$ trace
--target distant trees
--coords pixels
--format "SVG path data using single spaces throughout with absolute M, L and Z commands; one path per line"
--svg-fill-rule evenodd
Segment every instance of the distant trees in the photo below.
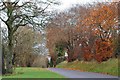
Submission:
M 37 67 L 46 68 L 48 67 L 48 61 L 46 57 L 47 56 L 41 55 L 37 55 L 34 60 L 31 66 L 33 67 Z
M 22 26 L 20 27 L 19 28 L 16 32 L 15 32 L 13 41 L 14 43 L 13 51 L 13 55 L 14 57 L 12 63 L 13 61 L 13 65 L 26 66 L 30 67 L 32 64 L 34 60 L 34 58 L 39 54 L 35 54 L 34 51 L 34 47 L 33 49 L 34 43 L 34 39 L 35 41 L 34 37 L 37 36 L 34 34 L 38 32 L 34 32 L 32 28 L 25 26 L 27 27 Z M 37 34 L 39 40 L 41 37 L 40 32 L 38 36 Z
M 61 12 L 61 13 L 55 15 L 55 16 L 48 25 L 47 32 L 47 47 L 49 48 L 50 54 L 56 54 L 56 49 L 56 48 L 61 47 L 62 47 L 62 51 L 63 49 L 62 54 L 64 54 L 64 49 L 63 48 L 67 48 L 68 50 L 68 63 L 77 59 L 79 60 L 83 59 L 87 61 L 89 61 L 93 59 L 97 60 L 99 62 L 105 61 L 114 56 L 114 53 L 116 56 L 116 51 L 115 53 L 116 48 L 115 45 L 116 45 L 115 41 L 117 40 L 118 32 L 118 20 L 117 7 L 117 3 L 95 3 L 97 4 L 89 5 L 85 5 L 81 6 L 77 5 L 77 6 L 65 12 Z M 61 51 L 61 50 L 57 49 L 57 50 Z
M 64 39 L 64 31 L 62 31 L 62 29 L 58 27 L 50 27 L 48 28 L 47 29 L 47 48 L 49 48 L 49 53 L 51 56 L 54 63 L 57 61 L 57 57 L 60 56 L 62 56 L 63 52 L 62 54 L 64 47 L 65 41 L 63 41 L 67 39 Z M 56 65 L 55 63 L 54 65 Z

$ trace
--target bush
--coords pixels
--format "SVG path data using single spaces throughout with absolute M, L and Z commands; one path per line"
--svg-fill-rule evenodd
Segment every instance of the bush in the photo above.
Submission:
M 56 63 L 58 64 L 64 61 L 65 61 L 65 57 L 63 56 L 59 57 L 58 56 Z
M 87 61 L 91 61 L 93 59 L 94 55 L 90 53 L 84 53 L 83 56 L 84 60 Z
M 113 56 L 113 49 L 112 42 L 110 40 L 106 40 L 102 41 L 103 40 L 97 40 L 96 43 L 96 50 L 95 59 L 99 62 L 106 61 Z
M 36 67 L 47 68 L 48 64 L 48 60 L 47 60 L 46 56 L 38 56 L 34 61 L 32 65 L 32 67 Z

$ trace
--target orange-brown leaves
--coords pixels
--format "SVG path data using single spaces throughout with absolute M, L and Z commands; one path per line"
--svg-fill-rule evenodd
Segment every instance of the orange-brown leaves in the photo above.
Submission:
M 112 57 L 113 53 L 113 40 L 115 39 L 115 35 L 117 35 L 117 31 L 116 30 L 118 29 L 117 24 L 117 9 L 116 4 L 112 3 L 97 3 L 97 4 L 78 7 L 72 8 L 72 11 L 64 12 L 62 13 L 64 14 L 59 14 L 59 16 L 56 16 L 52 23 L 51 24 L 50 28 L 48 28 L 47 33 L 47 46 L 49 49 L 50 54 L 55 53 L 55 47 L 56 43 L 60 43 L 60 41 L 62 41 L 66 43 L 65 46 L 67 47 L 68 51 L 68 61 L 72 61 L 75 60 L 80 57 L 80 58 L 84 58 L 84 60 L 89 61 L 93 59 L 93 58 L 99 62 L 105 61 Z
M 89 14 L 89 16 L 88 14 L 82 22 L 85 24 L 83 25 L 90 26 L 95 30 L 96 28 L 98 32 L 99 29 L 100 30 L 107 31 L 111 30 L 115 28 L 115 25 L 117 25 L 117 11 L 116 4 L 97 4 L 95 7 L 90 9 Z M 100 28 L 101 25 L 102 28 Z
M 84 53 L 83 52 L 83 57 L 85 61 L 91 61 L 92 60 L 94 56 L 91 52 L 91 47 L 89 46 L 87 46 L 83 48 L 82 49 Z
M 96 41 L 96 50 L 95 59 L 99 62 L 105 61 L 112 57 L 113 53 L 113 46 L 111 41 L 107 40 L 103 41 L 99 39 L 97 40 Z
M 90 61 L 94 58 L 94 54 L 89 53 L 85 53 L 84 52 L 83 57 L 85 61 Z

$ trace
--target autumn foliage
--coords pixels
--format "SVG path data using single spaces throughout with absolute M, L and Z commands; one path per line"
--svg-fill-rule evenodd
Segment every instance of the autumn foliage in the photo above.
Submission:
M 107 40 L 105 41 L 97 40 L 96 43 L 96 50 L 95 59 L 99 62 L 106 61 L 113 56 L 113 46 L 111 42 L 112 41 Z
M 94 53 L 93 55 L 90 51 L 90 47 L 87 47 L 83 48 L 84 53 L 83 56 L 83 57 L 85 61 L 91 61 L 94 57 Z
M 117 37 L 118 33 L 118 23 L 117 8 L 117 4 L 115 3 L 97 3 L 93 5 L 91 5 L 77 6 L 73 8 L 72 8 L 68 11 L 57 14 L 56 15 L 51 21 L 52 22 L 48 24 L 47 34 L 47 38 L 48 42 L 47 41 L 47 46 L 49 50 L 51 55 L 54 53 L 58 53 L 55 50 L 56 46 L 55 48 L 56 43 L 58 44 L 64 43 L 64 46 L 61 47 L 64 48 L 68 50 L 67 52 L 68 54 L 68 62 L 74 61 L 75 59 L 88 61 L 95 60 L 99 62 L 107 61 L 109 59 L 115 56 L 116 54 L 115 49 L 115 45 L 117 45 L 113 42 L 117 41 L 116 35 Z M 56 25 L 57 24 L 59 25 Z M 63 51 L 64 53 L 64 50 Z

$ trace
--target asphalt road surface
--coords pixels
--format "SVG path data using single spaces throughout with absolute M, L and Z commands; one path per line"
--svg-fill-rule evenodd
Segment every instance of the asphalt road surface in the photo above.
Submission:
M 55 72 L 64 76 L 67 78 L 90 78 L 88 79 L 93 78 L 91 79 L 95 78 L 94 79 L 95 80 L 96 77 L 97 79 L 100 78 L 102 79 L 99 80 L 105 80 L 103 78 L 110 78 L 106 80 L 118 80 L 118 77 L 117 76 L 113 76 L 104 74 L 89 72 L 82 72 L 75 70 L 70 70 L 58 68 L 49 68 L 47 69 L 53 72 Z

